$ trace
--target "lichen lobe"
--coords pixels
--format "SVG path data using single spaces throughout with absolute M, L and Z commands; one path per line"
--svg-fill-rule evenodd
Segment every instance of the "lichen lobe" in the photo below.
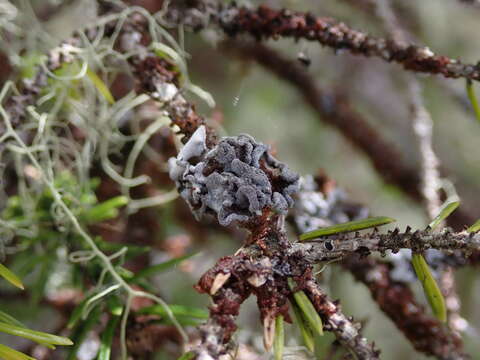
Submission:
M 285 165 L 272 156 L 267 145 L 256 142 L 251 136 L 243 134 L 235 137 L 224 137 L 213 149 L 208 150 L 205 144 L 206 139 L 205 128 L 201 125 L 186 144 L 177 157 L 170 159 L 170 177 L 174 180 L 181 195 L 188 203 L 197 219 L 201 219 L 206 213 L 215 216 L 221 225 L 226 226 L 234 222 L 245 223 L 260 215 L 265 208 L 284 214 L 293 204 L 292 194 L 298 191 L 298 175 L 293 172 Z

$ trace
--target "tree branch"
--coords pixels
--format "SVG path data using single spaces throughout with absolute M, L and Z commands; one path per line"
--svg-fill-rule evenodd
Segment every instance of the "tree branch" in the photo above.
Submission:
M 332 331 L 335 335 L 338 341 L 346 348 L 354 350 L 358 359 L 378 359 L 380 352 L 372 345 L 368 344 L 367 340 L 358 332 L 358 324 L 355 324 L 340 311 L 340 306 L 330 300 L 319 286 L 314 280 L 310 280 L 305 283 L 305 290 L 309 293 L 318 312 L 326 318 L 326 329 Z
M 377 57 L 389 62 L 395 62 L 401 64 L 406 70 L 434 74 L 440 74 L 448 78 L 463 78 L 480 81 L 480 65 L 464 64 L 460 61 L 446 56 L 434 54 L 428 47 L 416 46 L 393 40 L 389 40 L 370 36 L 363 32 L 352 29 L 343 23 L 331 18 L 316 17 L 309 13 L 294 12 L 284 9 L 279 11 L 262 4 L 258 9 L 249 9 L 245 7 L 228 7 L 219 13 L 218 22 L 226 34 L 233 37 L 242 33 L 247 33 L 253 36 L 258 40 L 271 38 L 276 39 L 280 37 L 291 37 L 297 39 L 301 38 L 311 41 L 315 41 L 325 46 L 338 50 L 346 50 L 352 53 L 368 57 Z
M 307 262 L 314 263 L 344 258 L 353 253 L 357 253 L 361 255 L 368 255 L 372 252 L 378 252 L 385 256 L 387 251 L 397 252 L 401 249 L 410 249 L 415 252 L 421 252 L 431 249 L 435 249 L 445 251 L 461 251 L 466 258 L 472 253 L 480 250 L 480 233 L 471 233 L 463 232 L 455 233 L 452 229 L 447 228 L 435 234 L 428 229 L 413 232 L 407 227 L 406 232 L 400 233 L 398 229 L 383 234 L 379 233 L 377 229 L 366 234 L 353 233 L 339 234 L 309 242 L 297 243 L 293 244 L 290 251 L 304 257 Z

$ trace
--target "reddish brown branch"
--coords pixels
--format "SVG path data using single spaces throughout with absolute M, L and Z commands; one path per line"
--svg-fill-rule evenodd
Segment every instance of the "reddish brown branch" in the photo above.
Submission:
M 269 38 L 288 37 L 316 41 L 325 46 L 338 50 L 346 50 L 352 53 L 369 57 L 378 57 L 386 61 L 400 63 L 406 70 L 434 74 L 440 74 L 448 78 L 464 78 L 480 81 L 480 69 L 479 65 L 464 64 L 458 60 L 440 55 L 435 55 L 429 48 L 406 44 L 402 42 L 369 36 L 365 33 L 350 28 L 345 24 L 330 18 L 316 17 L 309 13 L 294 12 L 289 10 L 276 10 L 264 5 L 256 9 L 230 7 L 220 13 L 219 23 L 225 33 L 232 37 L 242 33 L 250 34 L 259 40 Z
M 12 70 L 11 64 L 5 54 L 4 54 L 0 52 L 0 87 L 3 87 L 4 82 L 6 81 L 11 74 Z
M 244 270 L 245 259 L 241 256 L 227 256 L 220 259 L 215 266 L 205 273 L 200 280 L 196 288 L 200 292 L 212 295 L 213 304 L 210 308 L 210 316 L 208 322 L 200 327 L 202 338 L 202 343 L 197 352 L 199 356 L 205 353 L 216 358 L 228 352 L 231 337 L 237 328 L 235 320 L 239 313 L 240 308 L 242 304 L 251 294 L 251 287 L 243 280 L 241 275 Z
M 417 351 L 442 359 L 463 359 L 461 340 L 456 336 L 448 332 L 446 327 L 436 319 L 427 315 L 423 306 L 417 303 L 411 290 L 406 284 L 395 281 L 391 278 L 389 265 L 381 263 L 370 258 L 362 259 L 351 257 L 344 262 L 343 266 L 350 271 L 357 281 L 364 283 L 370 291 L 372 297 L 378 304 L 381 309 L 395 324 L 400 331 L 406 336 Z
M 474 6 L 475 7 L 479 7 L 480 9 L 480 1 L 478 0 L 459 0 L 461 3 Z

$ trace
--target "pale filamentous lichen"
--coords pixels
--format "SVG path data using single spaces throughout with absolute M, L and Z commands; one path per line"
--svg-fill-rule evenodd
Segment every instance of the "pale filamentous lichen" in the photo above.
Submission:
M 267 145 L 256 142 L 250 135 L 241 135 L 234 137 L 224 137 L 213 149 L 208 150 L 206 146 L 206 127 L 200 126 L 179 153 L 177 158 L 171 158 L 169 162 L 171 179 L 175 181 L 179 192 L 190 206 L 197 219 L 201 218 L 206 214 L 215 215 L 221 225 L 226 226 L 235 221 L 245 223 L 262 214 L 263 210 L 267 208 L 283 214 L 293 205 L 292 194 L 298 191 L 298 182 L 299 176 L 282 163 L 269 154 Z

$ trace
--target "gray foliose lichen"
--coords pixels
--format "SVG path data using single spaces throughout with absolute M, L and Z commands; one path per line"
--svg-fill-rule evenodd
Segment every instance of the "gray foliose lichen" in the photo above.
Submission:
M 215 215 L 221 225 L 226 226 L 234 222 L 247 222 L 262 214 L 262 209 L 269 208 L 280 213 L 286 213 L 289 207 L 293 206 L 292 194 L 298 191 L 298 184 L 299 176 L 282 163 L 269 154 L 267 145 L 256 142 L 250 135 L 241 135 L 233 137 L 224 137 L 213 149 L 208 150 L 206 146 L 206 127 L 200 126 L 176 157 L 169 160 L 170 176 L 175 182 L 180 195 L 187 201 L 197 219 L 201 218 L 206 214 Z
M 300 179 L 300 190 L 297 197 L 293 211 L 292 210 L 293 219 L 298 230 L 302 233 L 315 230 L 320 228 L 354 220 L 359 220 L 368 217 L 368 209 L 363 206 L 349 202 L 346 194 L 344 190 L 338 187 L 334 188 L 325 194 L 319 191 L 318 187 L 314 179 L 310 174 Z

